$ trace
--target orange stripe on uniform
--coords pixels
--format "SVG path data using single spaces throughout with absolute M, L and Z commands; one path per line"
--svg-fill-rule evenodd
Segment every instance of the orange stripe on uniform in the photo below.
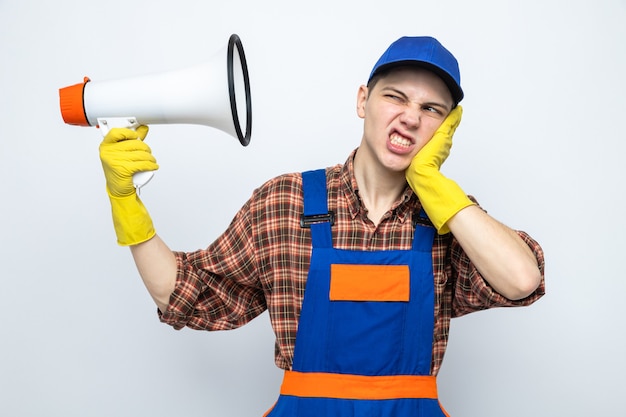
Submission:
M 344 264 L 331 264 L 330 300 L 337 301 L 409 301 L 410 283 L 410 273 L 408 265 L 366 265 Z
M 321 373 L 305 373 L 286 370 L 281 388 L 281 394 L 286 395 L 302 397 L 335 398 L 346 399 L 375 400 L 419 398 L 437 399 L 436 376 L 403 375 L 373 376 Z

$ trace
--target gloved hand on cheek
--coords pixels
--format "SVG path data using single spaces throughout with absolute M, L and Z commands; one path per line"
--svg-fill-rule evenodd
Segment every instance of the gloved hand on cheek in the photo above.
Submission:
M 450 232 L 446 224 L 454 215 L 464 208 L 474 204 L 457 184 L 444 176 L 440 171 L 441 166 L 448 156 L 452 145 L 452 137 L 461 120 L 462 112 L 461 105 L 452 110 L 427 144 L 415 156 L 406 172 L 406 180 L 417 195 L 426 213 L 440 235 Z

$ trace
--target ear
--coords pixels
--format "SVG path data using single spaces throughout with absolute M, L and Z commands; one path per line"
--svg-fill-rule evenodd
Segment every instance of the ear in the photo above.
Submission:
M 368 95 L 368 89 L 365 85 L 361 85 L 358 90 L 357 97 L 357 113 L 359 117 L 363 119 L 365 116 L 365 106 L 367 101 Z

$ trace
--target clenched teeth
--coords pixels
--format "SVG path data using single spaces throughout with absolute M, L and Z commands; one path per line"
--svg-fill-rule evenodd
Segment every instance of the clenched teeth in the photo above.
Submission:
M 390 138 L 391 143 L 395 145 L 400 146 L 407 147 L 411 145 L 411 141 L 410 140 L 398 135 L 392 135 Z

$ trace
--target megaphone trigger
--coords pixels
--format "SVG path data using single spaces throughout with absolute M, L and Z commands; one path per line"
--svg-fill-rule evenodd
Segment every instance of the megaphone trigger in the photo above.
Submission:
M 145 185 L 152 179 L 154 175 L 154 171 L 141 171 L 143 172 L 138 172 L 134 174 L 133 175 L 133 184 L 136 190 L 138 196 L 140 193 L 140 189 Z

